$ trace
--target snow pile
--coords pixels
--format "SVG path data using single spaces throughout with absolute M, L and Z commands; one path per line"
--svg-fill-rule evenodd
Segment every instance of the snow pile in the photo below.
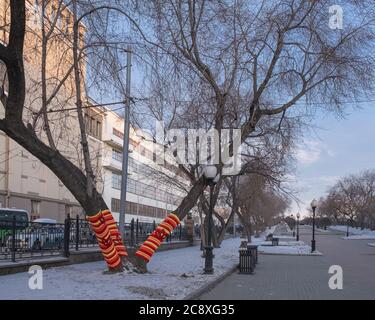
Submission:
M 294 240 L 287 241 L 280 237 L 277 238 L 284 240 L 283 241 L 279 241 L 279 246 L 302 246 L 306 244 L 302 241 L 295 241 L 295 238 L 292 239 Z M 252 244 L 260 246 L 271 246 L 272 244 L 272 242 L 268 241 L 266 241 L 263 239 L 252 238 Z
M 278 236 L 287 236 L 292 234 L 292 232 L 290 228 L 286 222 L 281 222 L 277 225 L 276 225 L 274 230 L 273 235 Z
M 350 236 L 348 237 L 343 237 L 343 239 L 350 240 L 375 240 L 375 230 L 365 229 L 364 229 L 349 227 L 349 232 Z M 347 226 L 332 226 L 328 229 L 335 231 L 338 231 L 346 233 L 347 231 Z
M 258 247 L 258 249 L 259 253 L 263 254 L 282 255 L 310 255 L 319 256 L 323 255 L 318 251 L 313 252 L 315 253 L 311 253 L 311 247 L 307 245 L 303 244 L 305 245 L 300 245 L 278 246 L 262 246 Z
M 48 300 L 64 299 L 83 300 L 102 299 L 106 300 L 113 299 L 118 300 L 141 299 L 148 300 L 181 299 L 207 283 L 213 281 L 238 263 L 238 249 L 240 245 L 240 238 L 224 240 L 220 249 L 214 249 L 214 275 L 203 275 L 204 260 L 201 256 L 200 246 L 196 246 L 177 250 L 166 251 L 157 253 L 149 264 L 149 273 L 144 275 L 132 274 L 116 274 L 108 275 L 102 274 L 106 267 L 105 262 L 95 262 L 48 269 L 43 271 L 43 290 L 29 290 L 28 283 L 30 276 L 27 272 L 0 277 L 0 299 L 25 299 Z
M 323 255 L 319 252 L 311 253 L 311 246 L 307 245 L 302 241 L 296 241 L 296 238 L 289 236 L 277 236 L 274 234 L 274 238 L 279 238 L 279 246 L 272 246 L 272 241 L 266 241 L 266 236 L 271 233 L 270 230 L 272 229 L 268 229 L 262 234 L 261 238 L 252 238 L 252 244 L 258 245 L 258 250 L 260 254 L 286 255 L 313 255 L 318 256 Z M 285 225 L 280 224 L 271 228 L 275 231 L 275 230 L 281 232 L 285 232 Z

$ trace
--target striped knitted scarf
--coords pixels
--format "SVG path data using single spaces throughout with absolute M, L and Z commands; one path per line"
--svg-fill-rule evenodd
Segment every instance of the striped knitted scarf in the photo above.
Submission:
M 165 238 L 170 235 L 175 228 L 180 224 L 179 218 L 175 214 L 171 214 L 162 222 L 161 222 L 154 232 L 151 234 L 136 253 L 136 257 L 137 256 L 148 262 L 150 261 L 152 257 L 155 252 L 159 247 Z

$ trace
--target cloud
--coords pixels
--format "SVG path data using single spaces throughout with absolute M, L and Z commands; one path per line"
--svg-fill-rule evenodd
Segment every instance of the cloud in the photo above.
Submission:
M 321 142 L 317 140 L 308 140 L 304 142 L 304 143 L 297 147 L 295 154 L 297 160 L 300 165 L 307 166 L 311 165 L 317 162 L 321 159 L 323 155 L 330 157 L 334 157 L 334 152 L 328 149 L 328 147 Z
M 311 141 L 306 141 L 304 144 L 299 146 L 296 151 L 295 156 L 299 164 L 307 166 L 317 162 L 320 158 L 322 153 L 321 143 L 317 141 L 309 140 Z

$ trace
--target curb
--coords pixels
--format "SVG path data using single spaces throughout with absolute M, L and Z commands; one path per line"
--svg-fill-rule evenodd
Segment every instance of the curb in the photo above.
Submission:
M 220 275 L 219 277 L 208 283 L 184 297 L 182 300 L 196 300 L 202 295 L 213 288 L 229 276 L 235 272 L 238 268 L 238 264 L 237 264 L 233 266 L 229 269 L 229 270 Z

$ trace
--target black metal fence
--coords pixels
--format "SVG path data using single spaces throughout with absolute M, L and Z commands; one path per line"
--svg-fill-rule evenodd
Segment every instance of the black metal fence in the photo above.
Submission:
M 77 251 L 98 246 L 95 235 L 92 231 L 88 221 L 78 218 L 72 219 L 66 219 L 64 224 L 56 224 L 50 225 L 30 222 L 4 221 L 0 221 L 0 261 L 17 261 L 30 259 L 35 257 L 50 256 L 57 256 L 61 255 L 68 256 L 70 251 Z M 125 234 L 124 241 L 127 246 L 136 246 L 143 242 L 153 231 L 156 227 L 158 223 L 147 223 L 141 222 L 137 219 L 125 224 Z M 174 242 L 187 240 L 187 233 L 186 228 L 181 225 L 166 239 L 166 242 Z
M 20 222 L 15 220 L 0 221 L 0 261 L 5 260 L 10 260 L 14 262 L 17 260 L 28 259 L 38 256 L 51 255 L 59 255 L 61 254 L 64 242 L 64 224 L 45 225 L 29 222 Z

